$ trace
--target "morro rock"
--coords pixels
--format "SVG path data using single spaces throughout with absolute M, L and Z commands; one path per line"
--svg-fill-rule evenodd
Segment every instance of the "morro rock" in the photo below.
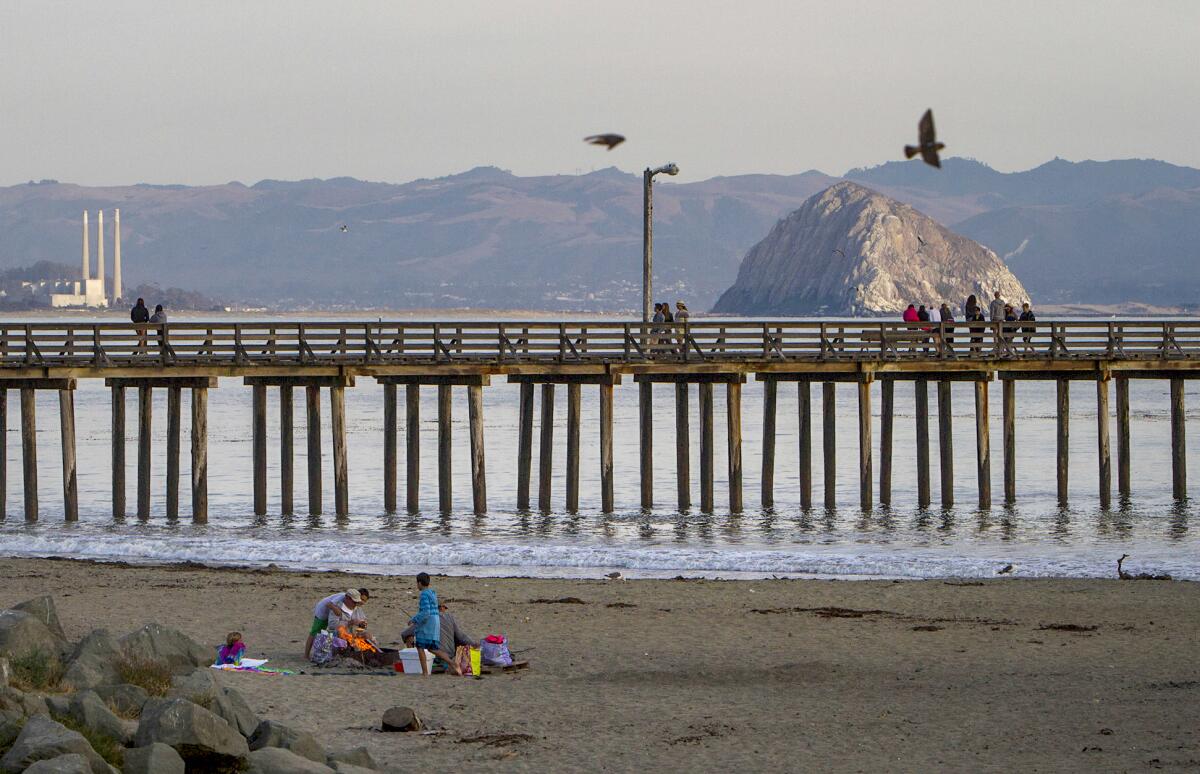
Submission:
M 911 303 L 926 305 L 948 303 L 961 320 L 961 307 L 968 295 L 977 294 L 984 309 L 996 290 L 1016 308 L 1029 297 L 1022 285 L 991 250 L 940 225 L 914 208 L 854 183 L 841 182 L 815 195 L 774 227 L 767 237 L 751 248 L 741 264 L 736 282 L 719 299 L 713 312 L 758 316 L 899 314 Z

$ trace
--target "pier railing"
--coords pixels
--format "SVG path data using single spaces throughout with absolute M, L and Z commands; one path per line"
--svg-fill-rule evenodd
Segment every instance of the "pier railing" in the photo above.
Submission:
M 1200 321 L 1113 321 L 942 323 L 775 321 L 703 321 L 680 324 L 626 323 L 607 321 L 558 323 L 550 322 L 185 322 L 154 325 L 119 323 L 54 323 L 0 324 L 0 367 L 107 367 L 125 365 L 243 365 L 434 363 L 470 362 L 482 364 L 779 361 L 892 361 L 1120 359 L 1194 358 L 1200 355 Z

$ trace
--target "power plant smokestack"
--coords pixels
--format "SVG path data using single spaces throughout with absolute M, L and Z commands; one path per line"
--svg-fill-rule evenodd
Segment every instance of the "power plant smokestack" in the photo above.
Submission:
M 101 208 L 98 212 L 98 278 L 103 281 L 105 264 L 104 243 L 104 224 L 103 211 Z
M 82 264 L 82 275 L 81 279 L 85 282 L 90 278 L 90 262 L 89 239 L 89 234 L 88 211 L 84 210 L 83 215 Z
M 120 209 L 115 209 L 114 213 L 115 229 L 114 260 L 113 303 L 119 302 L 122 296 L 121 252 L 120 213 Z

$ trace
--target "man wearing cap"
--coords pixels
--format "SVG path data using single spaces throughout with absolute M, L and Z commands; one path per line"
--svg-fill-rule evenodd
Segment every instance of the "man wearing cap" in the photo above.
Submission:
M 370 596 L 366 588 L 352 589 L 333 594 L 319 601 L 313 611 L 313 618 L 305 648 L 305 658 L 309 659 L 315 636 L 327 627 L 331 618 L 341 619 L 346 618 L 351 619 L 355 624 L 365 625 L 366 620 L 361 611 L 356 612 L 356 608 L 368 601 Z

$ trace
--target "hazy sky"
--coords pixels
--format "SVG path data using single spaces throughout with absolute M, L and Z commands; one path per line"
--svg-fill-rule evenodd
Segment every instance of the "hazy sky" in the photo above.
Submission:
M 50 178 L 87 184 L 253 182 L 263 178 L 353 177 L 390 182 L 445 175 L 479 165 L 496 165 L 521 174 L 568 173 L 615 165 L 628 171 L 676 160 L 685 180 L 751 172 L 791 173 L 816 168 L 833 174 L 898 157 L 924 109 L 932 105 L 949 154 L 972 156 L 1005 171 L 1029 168 L 1058 155 L 1072 160 L 1150 157 L 1200 167 L 1200 1 L 1124 2 L 850 0 L 705 2 L 698 0 L 343 2 L 175 0 L 0 0 L 0 185 Z M 582 144 L 584 134 L 621 131 L 630 141 L 611 153 Z

